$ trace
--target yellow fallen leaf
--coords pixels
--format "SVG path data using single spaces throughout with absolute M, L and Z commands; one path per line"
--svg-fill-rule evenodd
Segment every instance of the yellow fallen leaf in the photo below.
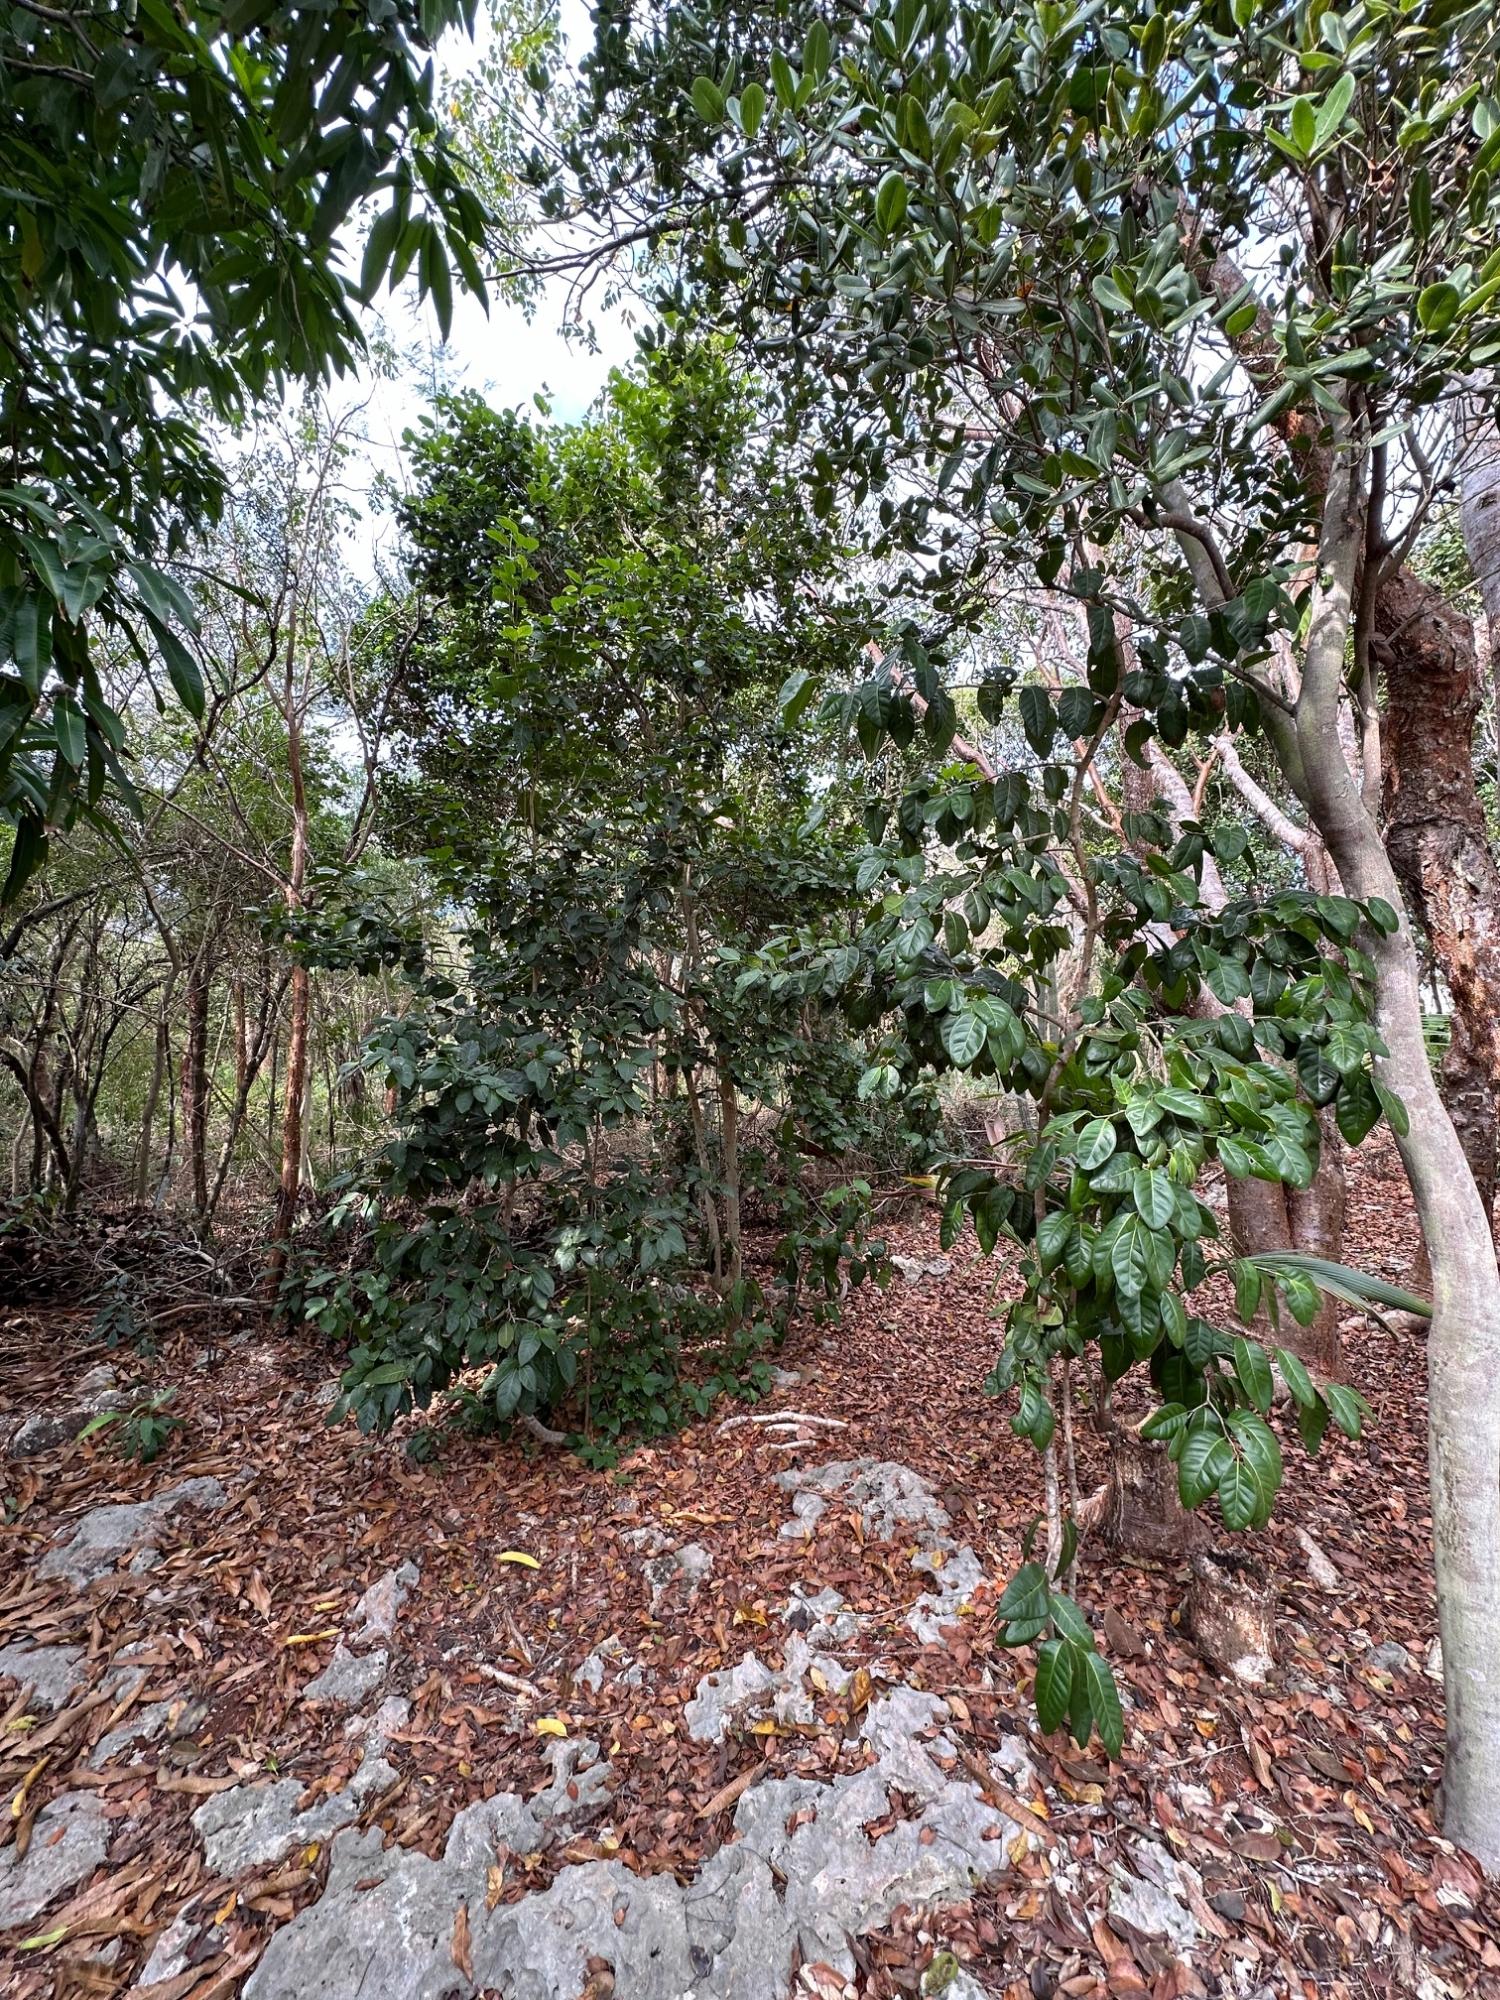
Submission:
M 282 1642 L 284 1648 L 299 1647 L 319 1643 L 338 1636 L 338 1628 L 328 1628 L 317 1632 L 289 1635 Z
M 10 1814 L 12 1820 L 18 1821 L 23 1817 L 28 1793 L 32 1785 L 46 1768 L 51 1760 L 49 1753 L 40 1759 L 27 1771 L 11 1803 Z
M 24 1940 L 15 1948 L 22 1952 L 40 1951 L 52 1948 L 68 1936 L 70 1928 L 66 1925 L 61 1925 L 51 1931 Z
M 238 1899 L 238 1891 L 231 1891 L 221 1906 L 214 1914 L 214 1924 L 220 1926 L 226 1923 L 233 1912 Z
M 322 1845 L 318 1842 L 311 1842 L 304 1848 L 302 1858 L 304 1866 L 310 1867 L 316 1862 Z
M 566 1724 L 561 1718 L 554 1716 L 538 1717 L 534 1725 L 536 1733 L 541 1736 L 565 1738 L 568 1733 Z
M 852 1677 L 847 1690 L 848 1707 L 851 1714 L 857 1714 L 869 1706 L 873 1693 L 873 1683 L 868 1669 L 860 1666 Z
M 517 1550 L 508 1550 L 500 1553 L 496 1558 L 497 1562 L 514 1564 L 535 1570 L 540 1568 L 539 1560 L 527 1553 Z

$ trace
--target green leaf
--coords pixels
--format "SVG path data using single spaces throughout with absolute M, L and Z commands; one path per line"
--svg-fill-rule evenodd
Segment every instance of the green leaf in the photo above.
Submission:
M 1452 324 L 1463 302 L 1462 295 L 1457 286 L 1446 280 L 1428 285 L 1419 295 L 1417 305 L 1418 320 L 1424 331 L 1440 336 Z
M 197 721 L 203 717 L 206 705 L 203 679 L 198 663 L 174 631 L 147 607 L 145 615 L 155 637 L 172 686 L 189 714 Z
M 905 176 L 899 170 L 893 169 L 883 177 L 877 190 L 875 208 L 877 225 L 883 234 L 889 235 L 900 227 L 907 214 L 908 192 Z
M 1346 71 L 1340 77 L 1318 108 L 1316 116 L 1315 150 L 1319 152 L 1326 148 L 1341 127 L 1353 101 L 1357 82 L 1353 74 Z
M 813 677 L 806 669 L 798 668 L 788 675 L 779 692 L 778 700 L 783 728 L 790 728 L 797 722 L 808 706 L 817 687 Z
M 1018 702 L 1024 732 L 1028 742 L 1040 758 L 1049 755 L 1055 736 L 1056 724 L 1051 699 L 1047 689 L 1035 683 L 1029 683 L 1020 690 Z
M 1257 1269 L 1274 1275 L 1279 1267 L 1304 1273 L 1325 1293 L 1353 1305 L 1380 1306 L 1426 1318 L 1431 1318 L 1432 1306 L 1416 1295 L 1347 1265 L 1306 1253 L 1280 1251 L 1255 1253 L 1243 1261 Z
M 1217 1487 L 1217 1495 L 1225 1526 L 1234 1531 L 1242 1532 L 1252 1526 L 1260 1510 L 1261 1495 L 1257 1482 L 1249 1466 L 1242 1459 L 1234 1458 L 1224 1470 Z
M 1317 1400 L 1317 1393 L 1307 1369 L 1299 1357 L 1287 1349 L 1277 1348 L 1275 1352 L 1275 1360 L 1289 1391 L 1300 1408 L 1310 1407 Z
M 1115 1152 L 1117 1136 L 1112 1120 L 1096 1118 L 1089 1121 L 1082 1129 L 1074 1143 L 1073 1155 L 1083 1172 L 1091 1172 L 1102 1165 Z
M 1164 1405 L 1156 1411 L 1140 1426 L 1139 1435 L 1147 1440 L 1165 1440 L 1176 1436 L 1183 1429 L 1187 1413 L 1183 1405 L 1175 1402 Z
M 1176 1211 L 1176 1190 L 1166 1174 L 1159 1169 L 1154 1168 L 1135 1174 L 1131 1191 L 1136 1210 L 1151 1229 L 1164 1229 L 1172 1220 Z
M 1034 1695 L 1038 1721 L 1043 1732 L 1049 1734 L 1061 1727 L 1068 1715 L 1073 1685 L 1074 1659 L 1073 1650 L 1064 1639 L 1052 1638 L 1038 1648 Z
M 1049 1582 L 1045 1568 L 1040 1563 L 1028 1562 L 1011 1578 L 996 1607 L 997 1616 L 1007 1621 L 1048 1615 L 1049 1597 Z
M 1260 1345 L 1240 1336 L 1234 1339 L 1233 1352 L 1235 1371 L 1242 1386 L 1257 1410 L 1266 1413 L 1271 1409 L 1274 1398 L 1274 1379 L 1268 1357 Z
M 723 123 L 725 111 L 725 100 L 717 84 L 709 76 L 699 75 L 691 85 L 691 100 L 701 119 L 707 124 L 716 125 Z
M 746 83 L 740 96 L 739 109 L 739 122 L 746 136 L 752 138 L 757 135 L 764 117 L 766 106 L 766 94 L 762 85 L 754 81 Z
M 1317 118 L 1311 100 L 1306 96 L 1297 98 L 1293 105 L 1287 136 L 1296 155 L 1304 160 L 1312 158 L 1317 142 Z
M 965 1009 L 945 1015 L 943 1019 L 941 1033 L 943 1044 L 954 1064 L 960 1068 L 967 1068 L 975 1061 L 984 1048 L 987 1035 L 986 1023 L 974 1012 Z
M 829 29 L 825 21 L 817 19 L 810 26 L 805 37 L 802 62 L 803 72 L 820 83 L 828 71 L 831 60 L 831 38 Z
M 1189 1508 L 1196 1507 L 1214 1491 L 1234 1455 L 1225 1437 L 1219 1431 L 1206 1427 L 1194 1431 L 1189 1435 L 1178 1460 L 1178 1488 L 1183 1504 Z
M 1342 1384 L 1328 1383 L 1323 1386 L 1323 1394 L 1334 1421 L 1346 1437 L 1356 1441 L 1360 1435 L 1364 1422 L 1370 1415 L 1369 1406 L 1357 1392 Z
M 1088 1692 L 1093 1724 L 1103 1746 L 1111 1759 L 1117 1760 L 1121 1755 L 1123 1744 L 1123 1714 L 1118 1690 L 1110 1666 L 1096 1651 L 1075 1652 L 1074 1673 L 1082 1671 Z
M 1037 1245 L 1043 1271 L 1052 1270 L 1063 1258 L 1076 1226 L 1074 1218 L 1065 1210 L 1051 1210 L 1042 1219 L 1037 1231 Z

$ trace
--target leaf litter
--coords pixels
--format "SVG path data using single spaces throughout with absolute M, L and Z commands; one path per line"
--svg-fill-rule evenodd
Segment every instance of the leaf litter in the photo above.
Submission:
M 484 1900 L 491 1909 L 545 1887 L 564 1865 L 603 1858 L 684 1881 L 729 1836 L 737 1803 L 767 1777 L 836 1778 L 868 1759 L 858 1720 L 874 1698 L 901 1683 L 945 1700 L 962 1765 L 987 1800 L 1036 1837 L 1015 1843 L 999 1887 L 944 1910 L 908 1909 L 851 1945 L 856 1973 L 804 1965 L 795 1991 L 883 1996 L 932 1991 L 960 1971 L 1005 2000 L 1114 1994 L 1324 2000 L 1500 1994 L 1500 1895 L 1434 1824 L 1443 1721 L 1430 1564 L 1421 1334 L 1350 1325 L 1345 1372 L 1376 1412 L 1365 1441 L 1331 1440 L 1315 1467 L 1289 1449 L 1286 1491 L 1259 1551 L 1277 1580 L 1279 1664 L 1267 1685 L 1250 1689 L 1209 1671 L 1176 1621 L 1187 1570 L 1087 1549 L 1078 1586 L 1128 1699 L 1122 1762 L 1039 1734 L 1029 1710 L 1033 1651 L 998 1647 L 991 1610 L 1041 1502 L 1040 1462 L 980 1386 L 997 1342 L 991 1312 L 1000 1266 L 961 1244 L 944 1269 L 931 1210 L 886 1232 L 923 1274 L 851 1296 L 839 1328 L 797 1327 L 781 1352 L 776 1425 L 737 1423 L 730 1408 L 600 1474 L 530 1447 L 455 1437 L 430 1464 L 322 1421 L 335 1361 L 312 1340 L 246 1331 L 205 1351 L 187 1314 L 142 1373 L 152 1387 L 192 1382 L 193 1422 L 156 1466 L 126 1466 L 100 1441 L 0 1465 L 0 1646 L 78 1648 L 79 1683 L 55 1715 L 36 1710 L 15 1681 L 0 1682 L 1 1842 L 24 1854 L 43 1808 L 73 1793 L 97 1797 L 111 1834 L 107 1864 L 0 1942 L 0 1990 L 16 1997 L 126 1994 L 151 1969 L 153 2000 L 235 1995 L 277 1929 L 321 1893 L 330 1843 L 313 1839 L 228 1881 L 211 1876 L 191 1815 L 246 1783 L 297 1780 L 303 1810 L 333 1800 L 390 1841 L 437 1856 L 457 1812 L 502 1790 L 540 1792 L 561 1739 L 596 1738 L 612 1765 L 613 1794 L 542 1850 L 497 1857 Z M 913 1569 L 910 1533 L 879 1540 L 837 1495 L 799 1540 L 776 1473 L 858 1458 L 905 1465 L 927 1482 L 985 1576 L 932 1645 L 921 1644 L 905 1621 L 941 1573 Z M 379 1691 L 405 1711 L 380 1741 L 388 1782 L 355 1796 L 365 1743 L 359 1719 L 302 1691 L 332 1663 L 363 1593 L 407 1561 L 421 1571 L 395 1627 Z M 153 1560 L 127 1559 L 85 1591 L 37 1574 L 42 1557 L 82 1514 L 201 1476 L 221 1481 L 228 1504 L 160 1527 Z M 32 1300 L 0 1323 L 0 1423 L 54 1404 L 97 1358 L 82 1309 Z M 716 1742 L 697 1741 L 683 1714 L 704 1679 L 756 1655 L 776 1667 L 805 1630 L 842 1671 L 811 1668 L 806 1714 L 746 1714 Z M 1367 1270 L 1408 1283 L 1415 1239 L 1398 1162 L 1378 1141 L 1350 1161 L 1349 1244 Z M 996 1751 L 1019 1736 L 1030 1754 L 1025 1793 L 997 1778 Z M 1102 1444 L 1084 1424 L 1082 1474 L 1102 1478 Z M 454 1915 L 451 1962 L 466 1964 L 471 1911 Z M 692 1545 L 692 1564 L 646 1570 Z

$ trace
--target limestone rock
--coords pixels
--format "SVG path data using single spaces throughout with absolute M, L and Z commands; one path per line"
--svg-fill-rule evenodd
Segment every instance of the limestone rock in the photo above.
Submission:
M 172 1704 L 162 1701 L 132 1713 L 115 1729 L 106 1734 L 93 1749 L 89 1760 L 91 1769 L 101 1769 L 128 1749 L 155 1740 L 168 1721 Z
M 1405 1675 L 1416 1672 L 1416 1662 L 1406 1647 L 1396 1641 L 1386 1641 L 1372 1649 L 1368 1657 L 1368 1663 L 1379 1670 Z
M 1297 1539 L 1306 1557 L 1310 1579 L 1318 1589 L 1331 1592 L 1340 1589 L 1342 1580 L 1339 1572 L 1314 1538 L 1303 1528 L 1298 1528 Z
M 693 1741 L 709 1744 L 721 1743 L 739 1714 L 753 1704 L 764 1703 L 776 1690 L 777 1678 L 753 1651 L 746 1654 L 733 1668 L 710 1674 L 700 1681 L 694 1697 L 686 1703 L 683 1713 L 689 1736 Z
M 216 1511 L 227 1503 L 227 1496 L 219 1481 L 209 1476 L 189 1479 L 145 1502 L 104 1506 L 85 1515 L 64 1543 L 50 1551 L 38 1568 L 40 1578 L 61 1577 L 82 1589 L 116 1566 L 126 1553 L 144 1550 L 178 1511 L 189 1506 Z
M 390 1696 L 372 1718 L 356 1718 L 345 1726 L 347 1733 L 365 1736 L 363 1759 L 345 1789 L 317 1802 L 304 1812 L 297 1810 L 304 1786 L 294 1777 L 270 1784 L 250 1783 L 208 1797 L 192 1816 L 192 1823 L 202 1842 L 210 1871 L 227 1879 L 254 1867 L 274 1864 L 302 1844 L 325 1841 L 356 1819 L 368 1800 L 396 1782 L 399 1775 L 384 1757 L 388 1735 L 405 1724 L 411 1712 L 408 1701 Z
M 355 1622 L 349 1636 L 351 1644 L 361 1647 L 390 1642 L 394 1635 L 397 1619 L 412 1588 L 420 1581 L 420 1569 L 408 1560 L 376 1580 L 358 1600 L 351 1615 Z
M 609 1965 L 616 2000 L 761 2000 L 786 1992 L 796 1955 L 853 1974 L 849 1939 L 884 1924 L 899 1904 L 949 1904 L 1002 1877 L 1018 1827 L 983 1801 L 975 1784 L 945 1774 L 938 1757 L 958 1765 L 943 1703 L 931 1695 L 901 1688 L 867 1710 L 862 1730 L 876 1763 L 827 1783 L 799 1777 L 767 1780 L 741 1798 L 734 1814 L 736 1838 L 713 1855 L 685 1887 L 669 1875 L 640 1878 L 615 1861 L 565 1867 L 548 1888 L 489 1910 L 486 1873 L 501 1844 L 522 1853 L 543 1844 L 554 1820 L 598 1805 L 607 1787 L 607 1766 L 577 1767 L 591 1745 L 558 1744 L 553 1784 L 529 1805 L 507 1793 L 458 1814 L 440 1860 L 384 1846 L 379 1831 L 340 1833 L 334 1844 L 325 1894 L 276 1934 L 244 1991 L 244 2000 L 339 2000 L 361 1990 L 388 2000 L 470 2000 L 478 1990 L 503 1992 L 508 2000 L 573 2000 L 588 1985 L 590 1959 Z M 449 1950 L 459 1904 L 467 1905 L 474 1979 L 457 1971 Z M 872 1843 L 864 1828 L 889 1814 L 892 1788 L 919 1809 Z
M 811 1593 L 799 1582 L 781 1612 L 782 1621 L 794 1630 L 804 1633 L 811 1645 L 840 1646 L 851 1642 L 863 1627 L 864 1621 L 861 1615 L 848 1609 L 843 1594 L 828 1586 Z
M 0 1851 L 0 1931 L 29 1923 L 59 1897 L 77 1887 L 103 1863 L 109 1843 L 109 1825 L 98 1796 L 90 1791 L 63 1794 L 43 1807 L 37 1817 L 25 1857 L 17 1862 L 13 1843 Z
M 952 1271 L 952 1258 L 942 1255 L 925 1259 L 896 1255 L 892 1256 L 890 1261 L 900 1276 L 909 1284 L 918 1284 L 926 1277 L 945 1277 Z
M 7 1447 L 7 1455 L 13 1458 L 28 1458 L 58 1447 L 76 1438 L 93 1418 L 108 1409 L 119 1407 L 128 1400 L 128 1392 L 121 1389 L 114 1370 L 107 1364 L 101 1364 L 85 1373 L 74 1387 L 72 1400 L 62 1409 L 32 1412 L 14 1432 Z
M 340 1640 L 328 1665 L 304 1687 L 302 1699 L 307 1702 L 325 1704 L 335 1707 L 354 1708 L 368 1698 L 384 1681 L 389 1665 L 389 1653 L 382 1647 L 363 1655 L 356 1655 Z
M 1139 1841 L 1133 1849 L 1134 1874 L 1120 1863 L 1114 1864 L 1109 1913 L 1142 1934 L 1163 1939 L 1179 1953 L 1186 1953 L 1199 1938 L 1199 1926 L 1187 1904 L 1195 1891 L 1201 1900 L 1201 1879 L 1196 1872 L 1151 1841 Z
M 145 1989 L 179 1978 L 189 1965 L 188 1954 L 202 1927 L 192 1914 L 194 1904 L 190 1903 L 179 1912 L 172 1922 L 157 1938 L 136 1982 L 137 1989 Z
M 646 1563 L 644 1573 L 650 1586 L 653 1611 L 668 1591 L 680 1585 L 688 1603 L 695 1599 L 702 1584 L 713 1569 L 713 1556 L 705 1546 L 694 1542 L 655 1557 Z
M 59 1711 L 84 1682 L 83 1648 L 75 1645 L 31 1646 L 21 1641 L 0 1649 L 0 1680 L 14 1679 L 37 1708 L 50 1712 Z
M 814 1495 L 827 1503 L 837 1496 L 859 1507 L 864 1531 L 872 1539 L 887 1540 L 923 1527 L 940 1534 L 949 1527 L 949 1517 L 936 1499 L 929 1484 L 908 1468 L 890 1460 L 832 1461 L 816 1467 L 792 1467 L 775 1476 L 774 1484 L 793 1496 Z

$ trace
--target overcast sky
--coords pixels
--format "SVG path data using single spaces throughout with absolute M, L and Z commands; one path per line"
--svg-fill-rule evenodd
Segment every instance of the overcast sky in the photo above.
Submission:
M 381 321 L 402 362 L 393 380 L 371 375 L 335 390 L 334 405 L 363 404 L 355 428 L 362 441 L 361 460 L 350 468 L 350 498 L 365 502 L 362 529 L 351 539 L 351 558 L 362 573 L 371 573 L 377 552 L 394 550 L 395 536 L 391 519 L 368 508 L 368 492 L 379 472 L 400 479 L 403 468 L 402 434 L 419 420 L 435 386 L 476 390 L 500 408 L 524 405 L 545 391 L 556 421 L 576 421 L 596 399 L 611 369 L 628 363 L 634 350 L 634 333 L 622 314 L 595 307 L 596 350 L 566 341 L 558 330 L 565 310 L 561 285 L 539 299 L 529 317 L 515 306 L 491 300 L 488 317 L 479 301 L 456 289 L 450 341 L 442 345 L 431 302 L 418 307 L 414 284 L 409 281 L 401 296 L 381 299 Z M 584 50 L 592 28 L 584 0 L 561 0 L 561 25 L 574 57 Z M 463 73 L 485 43 L 487 24 L 481 12 L 478 40 L 450 36 L 442 49 L 449 76 Z

